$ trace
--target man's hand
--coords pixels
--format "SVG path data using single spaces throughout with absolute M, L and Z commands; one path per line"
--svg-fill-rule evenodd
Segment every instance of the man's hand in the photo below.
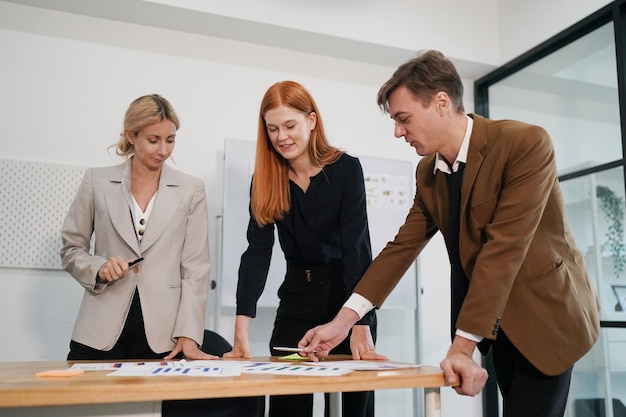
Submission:
M 302 354 L 306 354 L 312 361 L 317 361 L 328 356 L 329 352 L 346 338 L 351 327 L 359 320 L 359 316 L 355 311 L 343 306 L 332 321 L 328 323 L 314 328 L 308 331 L 300 341 L 297 346 L 305 349 Z
M 353 360 L 388 360 L 388 358 L 380 354 L 376 353 L 374 344 L 369 325 L 353 325 L 350 341 L 350 347 L 352 354 Z
M 445 359 L 441 362 L 440 366 L 444 372 L 444 378 L 448 384 L 453 384 L 456 380 L 455 372 L 460 375 L 460 386 L 454 388 L 457 393 L 462 395 L 475 396 L 481 392 L 488 378 L 488 374 L 486 370 L 480 366 L 473 360 L 472 356 L 476 343 L 457 335 L 454 339 Z
M 178 337 L 177 343 L 175 347 L 170 354 L 165 357 L 164 360 L 170 360 L 174 358 L 178 353 L 182 352 L 186 359 L 195 360 L 208 360 L 219 359 L 218 356 L 211 355 L 206 353 L 199 349 L 198 344 L 192 339 L 185 337 Z

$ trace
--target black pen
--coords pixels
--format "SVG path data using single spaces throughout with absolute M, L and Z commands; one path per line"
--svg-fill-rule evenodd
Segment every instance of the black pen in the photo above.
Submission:
M 144 260 L 143 256 L 138 258 L 128 263 L 128 268 L 130 268 L 138 264 Z

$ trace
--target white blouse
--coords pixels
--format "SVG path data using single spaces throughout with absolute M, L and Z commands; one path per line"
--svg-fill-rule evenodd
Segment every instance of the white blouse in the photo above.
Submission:
M 137 236 L 138 241 L 141 241 L 147 225 L 148 220 L 150 216 L 154 203 L 157 193 L 155 192 L 148 204 L 145 213 L 135 199 L 134 196 L 132 197 L 135 209 L 133 218 L 134 222 L 135 231 Z

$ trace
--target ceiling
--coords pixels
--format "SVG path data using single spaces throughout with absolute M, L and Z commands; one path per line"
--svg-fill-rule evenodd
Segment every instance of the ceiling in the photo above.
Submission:
M 122 22 L 174 30 L 204 36 L 214 37 L 286 49 L 361 62 L 389 67 L 395 67 L 415 56 L 417 51 L 350 39 L 275 25 L 247 20 L 142 0 L 3 0 L 13 3 Z M 491 70 L 493 66 L 451 58 L 463 78 L 476 79 Z

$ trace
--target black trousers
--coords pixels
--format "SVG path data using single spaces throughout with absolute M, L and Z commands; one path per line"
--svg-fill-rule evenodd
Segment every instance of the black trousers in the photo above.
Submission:
M 70 351 L 67 358 L 69 360 L 102 360 L 104 361 L 113 360 L 136 359 L 157 360 L 161 359 L 169 354 L 169 352 L 155 353 L 150 347 L 146 338 L 139 293 L 136 288 L 131 305 L 123 329 L 119 338 L 113 348 L 107 351 L 95 349 L 89 346 L 71 340 L 70 345 Z
M 70 344 L 70 351 L 68 355 L 68 360 L 98 360 L 102 361 L 131 359 L 160 360 L 171 352 L 156 353 L 151 350 L 147 341 L 140 302 L 139 293 L 136 289 L 125 324 L 119 339 L 110 351 L 99 350 L 72 340 Z M 162 417 L 259 417 L 261 404 L 257 397 L 236 398 L 162 401 Z
M 556 376 L 545 375 L 532 365 L 515 347 L 508 338 L 501 329 L 492 347 L 494 367 L 497 381 L 503 398 L 503 417 L 562 417 L 565 411 L 570 385 L 572 368 L 568 369 L 561 374 Z
M 271 355 L 284 355 L 284 352 L 273 351 L 272 346 L 295 346 L 309 329 L 332 320 L 347 298 L 347 292 L 337 266 L 332 264 L 324 265 L 305 266 L 288 263 L 286 277 L 278 292 L 280 301 L 270 342 Z M 311 417 L 313 413 L 313 394 L 302 395 L 271 396 L 269 402 L 269 417 Z M 374 391 L 342 393 L 342 415 L 346 417 L 374 417 Z M 350 354 L 349 336 L 330 353 Z M 376 340 L 376 316 L 370 327 L 374 341 Z M 325 417 L 329 416 L 329 396 L 325 393 Z

